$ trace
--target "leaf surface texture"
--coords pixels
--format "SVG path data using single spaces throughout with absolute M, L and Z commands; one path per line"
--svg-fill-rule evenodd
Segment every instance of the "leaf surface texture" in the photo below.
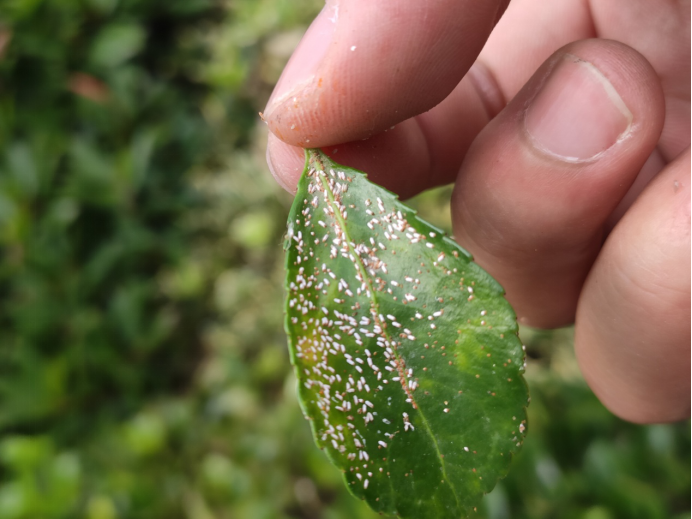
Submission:
M 344 473 L 346 483 L 353 495 L 365 499 L 374 510 L 407 518 L 457 519 L 471 513 L 484 493 L 489 492 L 506 471 L 525 434 L 528 393 L 523 377 L 524 353 L 517 335 L 516 317 L 497 282 L 473 262 L 470 255 L 440 231 L 424 221 L 388 191 L 368 181 L 364 173 L 335 163 L 318 150 L 308 150 L 305 168 L 289 218 L 286 243 L 287 285 L 286 329 L 289 337 L 291 357 L 299 383 L 299 396 L 304 413 L 309 420 L 317 443 Z

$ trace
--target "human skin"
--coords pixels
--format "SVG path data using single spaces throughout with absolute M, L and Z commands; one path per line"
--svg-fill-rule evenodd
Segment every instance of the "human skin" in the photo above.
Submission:
M 326 4 L 290 60 L 263 114 L 270 130 L 267 154 L 270 169 L 281 186 L 294 193 L 303 164 L 302 147 L 319 147 L 342 163 L 368 172 L 370 178 L 405 198 L 430 187 L 455 181 L 452 211 L 455 238 L 504 286 L 522 324 L 547 328 L 575 323 L 575 346 L 582 373 L 601 401 L 617 415 L 634 422 L 666 422 L 690 416 L 690 2 L 631 0 L 546 2 L 538 0 L 463 0 L 343 0 Z

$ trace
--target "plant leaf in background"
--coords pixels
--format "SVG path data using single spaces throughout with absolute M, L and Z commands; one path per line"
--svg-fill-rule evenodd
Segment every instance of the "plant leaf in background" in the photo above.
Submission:
M 300 401 L 318 444 L 344 473 L 347 486 L 355 496 L 365 499 L 374 510 L 407 518 L 457 518 L 470 514 L 481 499 L 506 472 L 513 453 L 518 451 L 526 431 L 527 388 L 522 376 L 524 355 L 517 333 L 516 315 L 503 297 L 503 290 L 462 248 L 420 218 L 388 191 L 369 182 L 364 173 L 336 164 L 318 150 L 308 150 L 306 164 L 288 221 L 287 252 L 287 325 L 292 359 L 298 376 Z

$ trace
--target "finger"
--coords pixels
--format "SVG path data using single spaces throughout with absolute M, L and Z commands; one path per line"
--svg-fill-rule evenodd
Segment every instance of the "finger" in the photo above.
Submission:
M 573 322 L 578 297 L 585 277 L 602 244 L 605 222 L 627 190 L 656 144 L 662 127 L 664 107 L 659 83 L 655 73 L 643 57 L 630 48 L 615 42 L 600 40 L 586 40 L 566 46 L 551 57 L 512 101 L 480 134 L 469 151 L 459 174 L 453 197 L 453 223 L 457 239 L 504 287 L 522 322 L 538 327 L 555 327 Z
M 409 120 L 386 132 L 377 135 L 365 141 L 358 141 L 342 145 L 327 147 L 323 150 L 336 161 L 367 172 L 370 180 L 405 197 L 419 192 L 418 176 L 402 175 L 401 172 L 427 170 L 430 164 L 425 140 L 418 126 L 413 120 Z M 295 193 L 305 161 L 303 148 L 289 145 L 281 141 L 271 133 L 268 138 L 267 153 L 267 161 L 271 172 L 279 184 L 291 193 Z M 402 145 L 410 152 L 410 156 L 396 153 Z
M 430 169 L 430 160 L 426 140 L 419 126 L 414 119 L 410 119 L 365 141 L 356 141 L 342 145 L 326 147 L 322 149 L 337 162 L 367 172 L 370 180 L 404 197 L 410 196 L 420 191 L 422 183 L 429 184 L 430 180 L 410 172 L 423 172 Z M 267 162 L 272 173 L 282 187 L 294 193 L 304 165 L 304 148 L 288 145 L 270 133 L 267 148 Z M 400 153 L 402 146 L 408 153 Z
M 452 182 L 457 175 L 462 159 L 476 135 L 504 106 L 504 100 L 492 85 L 492 79 L 481 65 L 476 64 L 449 96 L 432 110 L 391 127 L 367 139 L 324 147 L 323 150 L 338 162 L 367 172 L 370 179 L 405 198 L 412 196 L 428 188 Z M 270 133 L 267 146 L 267 161 L 274 176 L 281 186 L 294 193 L 303 165 L 303 149 L 285 143 Z
M 438 0 L 434 2 L 422 2 L 415 0 L 352 0 L 348 2 L 330 2 L 315 20 L 288 64 L 267 106 L 264 117 L 273 133 L 289 144 L 306 147 L 322 146 L 366 138 L 433 107 L 445 98 L 459 82 L 476 58 L 506 2 L 501 0 L 478 2 L 470 0 Z
M 690 144 L 690 2 L 661 2 L 657 0 L 641 0 L 633 3 L 629 0 L 612 0 L 605 2 L 570 1 L 548 2 L 541 0 L 513 0 L 489 39 L 479 58 L 494 74 L 499 88 L 508 99 L 520 90 L 541 63 L 558 48 L 570 42 L 593 37 L 615 40 L 626 44 L 641 53 L 654 68 L 661 81 L 666 99 L 666 116 L 659 149 L 666 162 L 670 161 Z
M 514 59 L 515 65 L 493 70 L 479 60 L 448 96 L 432 109 L 395 126 L 398 131 L 385 136 L 378 134 L 364 140 L 359 137 L 371 133 L 371 124 L 366 120 L 366 128 L 342 128 L 353 125 L 351 118 L 336 118 L 317 129 L 325 139 L 302 142 L 306 146 L 340 143 L 333 135 L 346 133 L 359 136 L 358 140 L 339 144 L 337 161 L 367 171 L 371 179 L 406 198 L 431 187 L 448 183 L 455 178 L 467 149 L 477 134 L 505 105 L 505 99 L 515 95 L 517 77 L 527 78 L 552 50 L 573 39 L 580 39 L 590 34 L 588 16 L 578 2 L 569 2 L 567 8 L 555 9 L 552 3 L 540 9 L 540 24 L 547 27 L 554 25 L 560 17 L 566 18 L 559 23 L 566 29 L 558 32 L 540 31 L 552 37 L 540 39 L 540 46 L 533 45 L 529 54 L 521 59 Z M 311 27 L 282 77 L 268 105 L 274 104 L 279 92 L 286 89 L 286 84 L 296 83 L 303 70 L 314 68 L 318 60 L 314 58 L 324 46 L 314 43 L 330 38 L 334 17 L 329 5 Z M 269 138 L 267 154 L 269 166 L 278 182 L 290 192 L 294 192 L 303 163 L 302 152 L 275 138 Z M 292 121 L 289 135 L 274 124 L 270 124 L 286 142 L 296 143 L 291 136 L 299 127 Z M 524 29 L 510 26 L 524 23 L 515 14 L 509 28 L 504 16 L 502 33 L 513 32 Z M 407 97 L 394 90 L 387 93 L 386 103 L 403 103 Z M 514 0 L 523 7 L 510 11 L 519 14 L 528 10 L 535 11 L 525 0 Z M 395 123 L 407 112 L 402 105 L 394 108 L 398 116 Z M 449 63 L 449 74 L 459 73 L 453 67 L 461 62 L 455 59 Z M 488 55 L 487 65 L 493 64 L 494 52 L 487 54 L 487 45 L 483 52 Z M 362 72 L 359 80 L 367 86 L 371 80 Z M 513 44 L 503 52 L 515 53 L 517 46 Z M 409 84 L 402 84 L 403 93 L 409 93 Z M 266 120 L 272 120 L 268 109 L 264 115 Z M 502 1 L 498 16 L 508 2 Z M 532 41 L 523 34 L 521 41 Z M 498 31 L 494 31 L 491 40 L 496 39 Z M 333 147 L 323 149 L 330 154 Z M 535 19 L 528 26 L 535 28 Z M 428 77 L 421 71 L 420 77 Z
M 633 46 L 655 61 L 659 77 L 663 78 L 664 90 L 670 91 L 666 102 L 667 114 L 664 132 L 679 138 L 658 141 L 662 153 L 656 153 L 618 211 L 621 215 L 647 183 L 676 152 L 674 142 L 689 140 L 689 95 L 671 78 L 690 75 L 682 73 L 688 66 L 682 57 L 687 53 L 685 45 L 671 46 L 672 40 L 689 36 L 689 28 L 678 27 L 679 21 L 687 19 L 679 14 L 680 7 L 672 4 L 660 5 L 649 0 L 642 5 L 643 17 L 629 16 L 625 28 L 616 14 L 631 10 L 619 5 L 592 5 L 578 1 L 545 3 L 540 0 L 514 0 L 492 33 L 477 61 L 468 74 L 443 102 L 415 118 L 427 149 L 428 163 L 421 169 L 409 167 L 402 170 L 387 166 L 395 163 L 420 164 L 409 150 L 420 147 L 408 148 L 410 134 L 398 144 L 390 139 L 386 148 L 375 145 L 369 147 L 366 140 L 340 146 L 340 162 L 368 171 L 372 179 L 408 196 L 433 186 L 449 182 L 455 177 L 466 151 L 478 132 L 504 107 L 505 99 L 511 99 L 540 65 L 554 50 L 572 41 L 590 37 L 597 33 L 602 35 L 613 34 L 618 41 L 632 41 Z M 351 120 L 336 118 L 324 132 L 327 136 L 340 129 L 341 125 L 351 125 Z M 667 34 L 665 27 L 674 27 L 664 45 L 646 43 L 660 40 L 656 35 Z M 405 194 L 392 179 L 403 179 L 410 188 Z M 377 156 L 386 160 L 370 161 L 371 149 L 378 149 Z M 277 178 L 283 178 L 284 172 L 280 168 L 275 171 Z M 631 34 L 643 34 L 645 39 L 631 38 Z M 396 92 L 390 92 L 392 103 L 398 99 Z M 611 218 L 613 225 L 618 218 Z
M 668 166 L 648 187 L 615 228 L 609 237 L 587 280 L 579 303 L 575 336 L 575 346 L 582 371 L 592 389 L 606 406 L 622 418 L 641 423 L 672 421 L 690 417 L 690 155 L 688 149 L 686 153 Z

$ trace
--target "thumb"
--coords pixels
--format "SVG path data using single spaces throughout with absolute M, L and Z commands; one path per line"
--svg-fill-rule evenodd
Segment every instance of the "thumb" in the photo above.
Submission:
M 374 0 L 330 0 L 313 22 L 285 69 L 267 105 L 264 118 L 275 135 L 289 144 L 306 147 L 320 147 L 365 138 L 385 130 L 397 123 L 430 109 L 443 100 L 454 88 L 473 63 L 507 4 L 507 0 Z

